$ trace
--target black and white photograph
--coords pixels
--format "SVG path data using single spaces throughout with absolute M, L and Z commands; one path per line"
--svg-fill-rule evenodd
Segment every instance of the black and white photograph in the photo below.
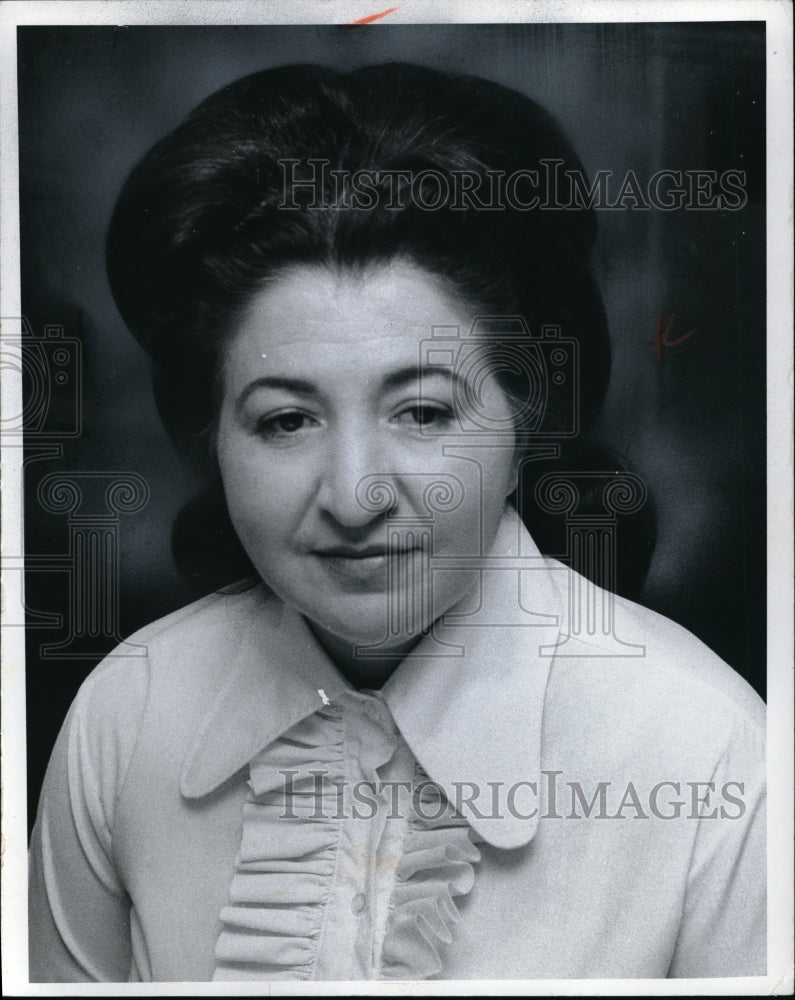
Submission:
M 792 987 L 792 7 L 770 3 L 383 3 L 11 3 L 0 4 L 2 224 L 3 978 L 12 995 L 86 995 L 102 983 L 112 995 L 272 993 L 788 994 Z

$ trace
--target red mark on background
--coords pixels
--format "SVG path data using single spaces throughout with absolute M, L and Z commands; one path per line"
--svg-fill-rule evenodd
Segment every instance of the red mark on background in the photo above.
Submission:
M 653 341 L 655 349 L 655 363 L 660 364 L 663 359 L 663 349 L 678 346 L 694 335 L 701 327 L 694 328 L 688 331 L 676 339 L 671 339 L 670 336 L 675 318 L 675 314 L 671 314 L 670 318 L 663 324 L 662 316 L 658 315 L 655 322 L 655 336 Z
M 398 10 L 400 8 L 396 6 L 379 13 L 373 14 L 348 23 L 354 25 L 368 24 L 383 18 Z

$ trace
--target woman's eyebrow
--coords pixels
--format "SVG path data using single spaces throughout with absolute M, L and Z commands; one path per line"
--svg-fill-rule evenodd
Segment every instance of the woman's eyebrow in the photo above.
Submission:
M 235 411 L 239 413 L 250 396 L 259 389 L 277 389 L 303 396 L 316 396 L 318 392 L 315 384 L 305 379 L 274 375 L 260 377 L 247 384 L 240 394 L 235 404 Z M 436 365 L 425 366 L 418 364 L 408 366 L 389 373 L 383 378 L 382 387 L 385 391 L 400 389 L 423 378 L 440 377 L 452 382 L 460 381 L 452 367 Z
M 452 366 L 428 365 L 417 364 L 405 367 L 390 373 L 385 377 L 382 384 L 384 389 L 389 390 L 400 389 L 413 382 L 430 377 L 441 377 L 451 382 L 459 382 L 459 377 Z
M 262 376 L 249 383 L 241 392 L 235 404 L 235 410 L 239 413 L 248 399 L 254 392 L 260 389 L 279 389 L 303 396 L 317 395 L 317 387 L 311 382 L 303 379 L 284 376 Z

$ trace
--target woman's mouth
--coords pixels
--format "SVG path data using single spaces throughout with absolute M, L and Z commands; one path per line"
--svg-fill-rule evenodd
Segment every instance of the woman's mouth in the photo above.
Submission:
M 358 548 L 354 547 L 338 546 L 315 550 L 313 554 L 330 573 L 343 582 L 375 586 L 381 589 L 387 584 L 387 562 L 400 558 L 419 555 L 420 551 L 418 548 L 387 550 L 383 545 Z

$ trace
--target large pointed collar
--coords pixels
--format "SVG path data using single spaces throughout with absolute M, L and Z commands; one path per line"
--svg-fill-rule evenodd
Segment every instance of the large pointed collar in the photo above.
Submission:
M 197 798 L 209 793 L 250 762 L 257 753 L 296 724 L 348 689 L 349 685 L 318 644 L 302 617 L 264 589 L 259 587 L 238 596 L 240 607 L 229 627 L 237 629 L 231 662 L 223 665 L 227 679 L 196 732 L 182 766 L 180 790 L 187 798 Z
M 550 661 L 539 648 L 555 646 L 561 619 L 560 587 L 514 510 L 507 510 L 475 592 L 445 615 L 396 670 L 381 693 L 400 731 L 428 777 L 443 788 L 451 802 L 461 801 L 464 817 L 484 840 L 499 848 L 516 848 L 529 842 L 536 832 L 537 818 L 527 805 L 533 782 L 539 788 L 542 715 Z M 197 731 L 182 770 L 181 792 L 189 798 L 199 797 L 212 791 L 292 726 L 351 688 L 320 647 L 302 617 L 261 590 L 249 593 L 228 680 Z

